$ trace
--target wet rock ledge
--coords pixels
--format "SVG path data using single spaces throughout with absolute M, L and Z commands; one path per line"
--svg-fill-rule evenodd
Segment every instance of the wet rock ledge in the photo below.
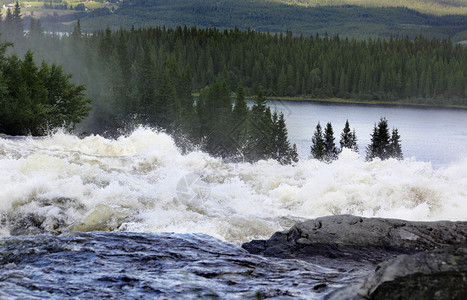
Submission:
M 295 224 L 291 229 L 281 232 L 277 232 L 268 240 L 254 240 L 241 246 L 251 253 L 272 257 L 299 259 L 322 265 L 341 268 L 343 272 L 357 269 L 369 271 L 369 276 L 352 285 L 336 291 L 328 295 L 328 299 L 467 299 L 467 222 L 438 221 L 434 222 L 414 222 L 394 219 L 366 218 L 349 215 L 338 215 L 319 218 Z

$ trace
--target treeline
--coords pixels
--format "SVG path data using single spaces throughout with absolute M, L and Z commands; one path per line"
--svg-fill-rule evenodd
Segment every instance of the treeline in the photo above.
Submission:
M 242 85 L 243 95 L 274 96 L 353 97 L 361 99 L 398 100 L 428 104 L 447 105 L 451 104 L 466 105 L 467 61 L 467 49 L 454 45 L 448 40 L 438 41 L 419 37 L 412 41 L 407 38 L 397 39 L 359 41 L 345 38 L 322 36 L 298 37 L 289 32 L 285 34 L 271 34 L 252 31 L 206 29 L 179 27 L 175 29 L 155 28 L 112 31 L 108 29 L 99 31 L 91 35 L 83 34 L 78 21 L 72 34 L 66 36 L 44 35 L 39 21 L 33 21 L 26 37 L 12 21 L 18 13 L 14 12 L 0 24 L 4 34 L 15 41 L 17 50 L 32 48 L 38 58 L 63 64 L 65 71 L 74 74 L 75 83 L 87 85 L 87 95 L 94 100 L 93 110 L 83 129 L 92 132 L 116 132 L 130 123 L 144 123 L 163 128 L 180 136 L 183 132 L 187 139 L 216 155 L 229 156 L 238 154 L 248 160 L 267 158 L 294 160 L 293 145 L 279 146 L 279 140 L 288 140 L 277 128 L 281 127 L 281 117 L 261 108 L 255 118 L 255 109 L 247 110 L 245 135 L 229 132 L 238 122 L 234 122 L 236 105 L 232 107 L 229 96 Z M 259 128 L 268 146 L 267 151 L 253 145 L 260 139 L 252 133 Z M 193 98 L 192 92 L 199 92 L 198 100 Z M 255 123 L 260 119 L 264 120 L 263 125 Z
M 329 163 L 337 159 L 340 152 L 346 148 L 358 153 L 359 151 L 357 143 L 357 138 L 355 130 L 351 131 L 348 119 L 340 136 L 340 149 L 336 146 L 333 128 L 331 123 L 327 123 L 324 132 L 319 121 L 316 127 L 312 140 L 311 151 L 311 156 L 316 159 Z M 395 158 L 399 160 L 403 159 L 403 156 L 399 132 L 397 128 L 393 128 L 390 134 L 388 123 L 386 118 L 381 118 L 377 125 L 375 124 L 371 138 L 371 142 L 366 148 L 366 160 L 370 161 L 377 158 L 384 160 L 391 158 Z
M 429 40 L 420 36 L 413 41 L 406 38 L 396 38 L 361 41 L 346 38 L 324 36 L 296 37 L 290 32 L 274 35 L 252 31 L 205 29 L 179 27 L 175 29 L 156 28 L 132 30 L 121 30 L 110 33 L 104 30 L 83 38 L 90 51 L 96 51 L 95 46 L 107 42 L 109 52 L 100 54 L 117 59 L 118 46 L 130 49 L 129 58 L 133 66 L 147 50 L 154 61 L 156 69 L 161 69 L 165 55 L 173 57 L 179 65 L 189 68 L 192 75 L 194 91 L 198 91 L 210 83 L 226 69 L 232 86 L 236 86 L 241 80 L 244 84 L 247 94 L 252 95 L 263 89 L 266 96 L 300 96 L 356 98 L 360 99 L 390 101 L 395 100 L 411 103 L 447 105 L 467 105 L 467 49 L 459 45 L 453 45 L 450 40 Z
M 266 100 L 263 93 L 259 91 L 255 104 L 249 109 L 246 102 L 242 83 L 238 84 L 235 107 L 231 102 L 231 81 L 226 70 L 201 90 L 196 102 L 192 94 L 192 75 L 189 67 L 182 68 L 172 56 L 167 55 L 155 56 L 149 43 L 141 44 L 141 52 L 135 53 L 134 49 L 130 49 L 121 32 L 117 41 L 113 40 L 113 34 L 106 29 L 103 40 L 101 35 L 83 36 L 80 31 L 79 22 L 71 36 L 60 39 L 42 34 L 40 21 L 33 21 L 30 31 L 25 39 L 19 39 L 20 43 L 30 43 L 41 49 L 69 54 L 74 53 L 76 59 L 67 62 L 68 67 L 76 70 L 77 80 L 88 83 L 90 96 L 95 100 L 91 117 L 86 128 L 95 133 L 120 134 L 120 130 L 132 124 L 145 124 L 165 130 L 174 136 L 180 147 L 198 147 L 214 155 L 236 161 L 255 161 L 261 159 L 274 159 L 285 165 L 298 160 L 297 148 L 289 144 L 284 116 L 270 110 L 265 104 Z M 45 130 L 28 131 L 35 135 L 46 134 Z M 56 41 L 56 49 L 48 48 L 50 41 Z M 13 134 L 11 130 L 4 126 L 3 133 Z M 0 125 L 4 125 L 5 119 L 0 118 Z M 33 112 L 31 118 L 39 117 Z M 26 134 L 29 132 L 20 132 L 15 134 Z M 33 99 L 33 103 L 41 104 Z

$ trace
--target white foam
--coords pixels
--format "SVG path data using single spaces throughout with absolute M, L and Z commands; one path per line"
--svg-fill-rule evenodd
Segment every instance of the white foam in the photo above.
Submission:
M 42 226 L 49 230 L 123 230 L 145 232 L 202 232 L 224 240 L 237 243 L 270 236 L 273 232 L 287 228 L 297 220 L 327 215 L 348 213 L 370 217 L 386 217 L 413 220 L 465 220 L 467 208 L 467 159 L 441 169 L 433 169 L 430 163 L 416 161 L 412 159 L 365 162 L 355 152 L 345 149 L 337 161 L 327 164 L 312 159 L 304 160 L 293 166 L 283 166 L 272 160 L 255 163 L 225 163 L 202 152 L 192 152 L 184 156 L 178 151 L 171 136 L 141 126 L 128 136 L 123 136 L 115 140 L 92 136 L 81 139 L 73 135 L 58 133 L 46 138 L 0 139 L 0 214 L 11 220 L 31 213 L 45 220 Z M 0 226 L 0 234 L 7 235 L 8 229 Z

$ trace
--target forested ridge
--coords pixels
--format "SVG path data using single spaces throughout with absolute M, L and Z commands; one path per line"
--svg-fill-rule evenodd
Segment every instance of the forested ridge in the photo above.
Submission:
M 191 27 L 230 29 L 236 27 L 242 30 L 250 29 L 266 32 L 283 32 L 288 29 L 296 34 L 313 35 L 318 32 L 322 35 L 326 32 L 330 35 L 338 34 L 363 39 L 376 36 L 387 37 L 391 35 L 402 37 L 408 35 L 411 39 L 420 34 L 430 38 L 446 38 L 450 35 L 455 42 L 467 40 L 467 7 L 462 0 L 441 0 L 437 1 L 427 0 L 390 0 L 382 1 L 360 0 L 307 0 L 303 1 L 285 0 L 160 0 L 156 1 L 148 0 L 114 1 L 110 3 L 87 2 L 74 0 L 68 1 L 69 7 L 73 5 L 73 10 L 43 10 L 43 2 L 31 2 L 32 6 L 26 9 L 25 16 L 29 19 L 32 13 L 34 18 L 39 18 L 47 31 L 71 32 L 77 19 L 81 19 L 82 30 L 90 33 L 108 26 L 113 30 L 123 28 L 130 29 L 133 25 L 135 28 L 164 26 L 174 28 L 179 25 Z M 54 0 L 45 3 L 49 6 L 62 5 L 66 1 Z M 89 11 L 77 11 L 77 2 L 81 2 L 81 8 L 88 7 Z
M 245 85 L 246 95 L 255 95 L 262 89 L 266 96 L 286 96 L 337 97 L 389 101 L 396 100 L 408 103 L 447 105 L 467 105 L 467 49 L 459 45 L 455 45 L 449 40 L 430 40 L 420 36 L 413 41 L 407 38 L 373 39 L 362 41 L 334 36 L 295 37 L 290 31 L 285 34 L 272 34 L 250 31 L 206 29 L 179 27 L 175 29 L 155 28 L 112 31 L 104 30 L 74 40 L 72 50 L 81 48 L 85 57 L 94 54 L 99 62 L 111 62 L 127 64 L 126 70 L 122 70 L 127 88 L 135 95 L 141 94 L 135 82 L 143 68 L 138 67 L 145 56 L 153 65 L 159 79 L 167 57 L 173 59 L 178 66 L 189 71 L 192 77 L 193 91 L 198 92 L 225 71 L 233 92 L 240 81 Z M 119 72 L 109 69 L 103 75 L 111 78 Z M 116 93 L 110 97 L 117 100 L 122 94 Z M 64 45 L 69 43 L 68 39 L 56 41 Z M 106 68 L 115 68 L 115 64 L 111 63 Z M 128 51 L 127 55 L 123 58 L 122 51 Z

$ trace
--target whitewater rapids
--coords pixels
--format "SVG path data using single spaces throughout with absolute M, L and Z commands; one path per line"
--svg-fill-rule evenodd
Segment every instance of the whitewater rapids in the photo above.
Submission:
M 88 231 L 123 231 L 151 233 L 167 232 L 182 233 L 204 233 L 228 242 L 239 244 L 254 239 L 267 238 L 276 231 L 286 229 L 299 220 L 334 214 L 353 214 L 368 217 L 382 217 L 424 221 L 447 220 L 466 220 L 467 202 L 467 159 L 435 170 L 430 163 L 412 159 L 365 162 L 357 153 L 345 149 L 336 161 L 329 165 L 313 159 L 303 159 L 295 165 L 283 166 L 272 160 L 253 163 L 227 163 L 200 151 L 182 155 L 169 135 L 141 126 L 130 134 L 114 139 L 107 139 L 97 135 L 82 138 L 60 132 L 44 138 L 24 138 L 0 137 L 0 236 L 7 236 L 20 227 L 32 227 L 51 232 Z

